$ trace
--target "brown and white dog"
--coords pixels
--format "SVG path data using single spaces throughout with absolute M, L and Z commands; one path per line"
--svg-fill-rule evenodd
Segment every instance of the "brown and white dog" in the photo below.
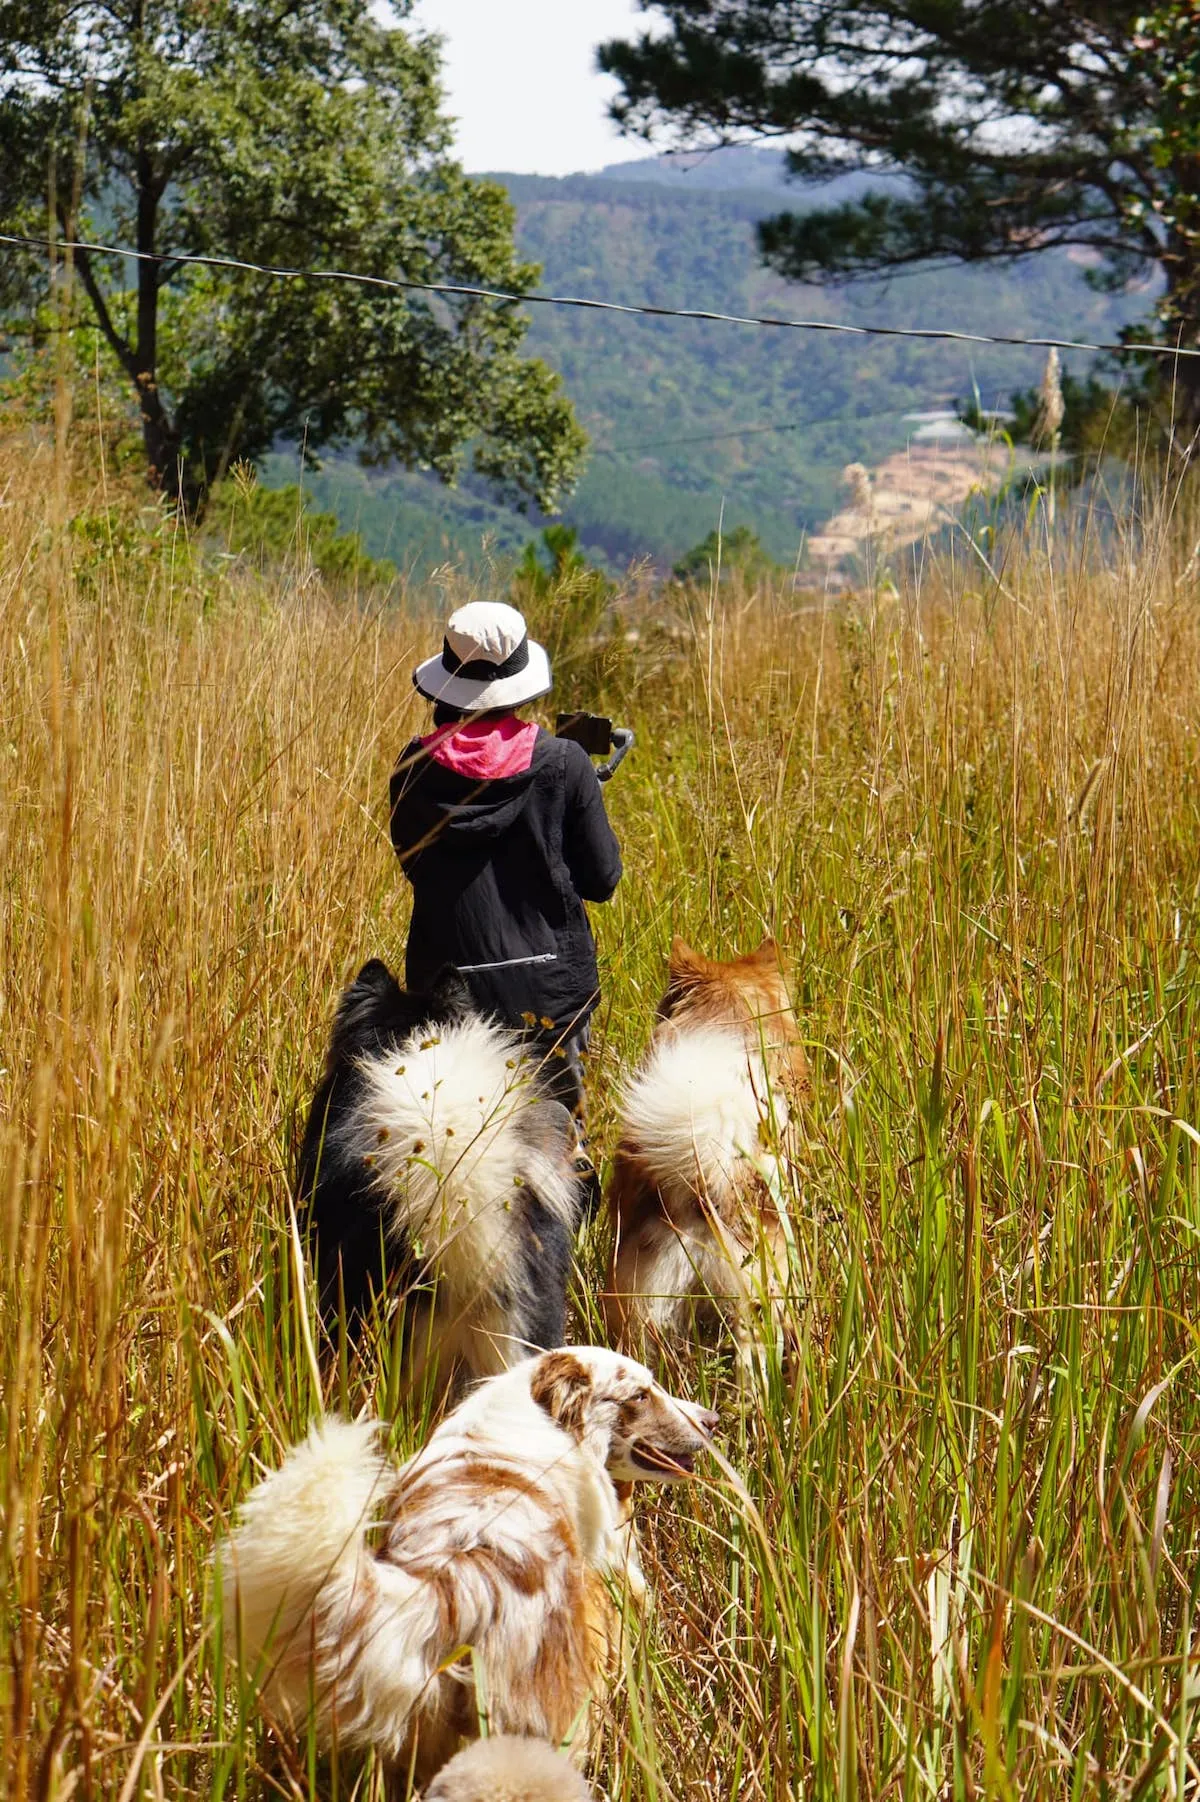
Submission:
M 262 1682 L 266 1704 L 279 1721 L 300 1730 L 310 1718 L 323 1745 L 377 1750 L 388 1767 L 426 1782 L 487 1719 L 490 1730 L 562 1742 L 577 1726 L 612 1667 L 621 1622 L 615 1592 L 645 1593 L 623 1487 L 639 1479 L 677 1480 L 688 1476 L 716 1426 L 715 1414 L 667 1395 L 645 1368 L 608 1349 L 585 1347 L 549 1351 L 479 1385 L 403 1468 L 394 1466 L 378 1448 L 379 1423 L 326 1420 L 249 1494 L 235 1532 L 219 1549 L 225 1636 L 244 1672 Z
M 729 1321 L 743 1362 L 759 1352 L 763 1309 L 778 1319 L 787 1278 L 787 1148 L 794 1102 L 807 1084 L 807 1068 L 775 941 L 767 937 L 755 951 L 727 962 L 710 961 L 677 937 L 671 944 L 668 985 L 646 1057 L 624 1090 L 619 1109 L 621 1136 L 608 1195 L 614 1230 L 604 1311 L 610 1334 L 623 1348 L 642 1356 L 719 1319 Z

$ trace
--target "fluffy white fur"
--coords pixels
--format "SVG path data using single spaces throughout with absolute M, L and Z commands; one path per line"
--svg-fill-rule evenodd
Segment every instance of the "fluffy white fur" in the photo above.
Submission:
M 585 1706 L 613 1614 L 609 1586 L 629 1579 L 635 1596 L 644 1588 L 615 1481 L 685 1474 L 716 1418 L 665 1394 L 644 1367 L 603 1348 L 572 1348 L 531 1359 L 481 1384 L 401 1470 L 390 1470 L 377 1451 L 375 1425 L 327 1421 L 311 1433 L 246 1500 L 237 1529 L 219 1550 L 226 1634 L 246 1672 L 258 1674 L 273 1712 L 299 1726 L 311 1711 L 322 1740 L 351 1748 L 374 1747 L 398 1765 L 416 1748 L 418 1774 L 431 1775 L 475 1729 L 475 1669 L 494 1730 L 561 1740 Z M 376 1548 L 367 1539 L 373 1524 L 384 1534 Z M 474 1666 L 460 1657 L 464 1645 L 474 1648 Z
M 771 1148 L 787 1121 L 786 1101 L 771 1092 L 762 1055 L 747 1050 L 745 1031 L 717 1027 L 661 1028 L 643 1065 L 627 1083 L 619 1106 L 623 1137 L 637 1147 L 638 1159 L 669 1200 L 697 1197 L 718 1200 L 739 1190 L 750 1165 L 777 1192 L 784 1178 L 779 1158 Z
M 509 1283 L 521 1247 L 509 1224 L 513 1199 L 520 1186 L 530 1187 L 547 1210 L 573 1229 L 578 1202 L 571 1168 L 522 1129 L 527 1112 L 541 1102 L 532 1066 L 515 1036 L 483 1018 L 469 1018 L 456 1025 L 415 1033 L 392 1053 L 362 1058 L 363 1097 L 337 1131 L 347 1154 L 369 1164 L 386 1194 L 392 1236 L 407 1238 L 415 1253 L 436 1269 L 454 1306 L 450 1351 L 464 1351 L 470 1367 L 481 1372 L 498 1369 L 528 1349 L 505 1345 L 504 1320 L 472 1305 Z
M 229 1632 L 233 1630 L 235 1600 L 237 1641 L 243 1663 L 252 1670 L 268 1645 L 278 1647 L 286 1665 L 289 1649 L 307 1645 L 302 1626 L 326 1584 L 353 1584 L 365 1536 L 385 1501 L 396 1471 L 379 1449 L 380 1423 L 366 1420 L 353 1422 L 331 1417 L 322 1423 L 314 1422 L 304 1443 L 293 1449 L 282 1467 L 253 1490 L 242 1506 L 240 1528 L 222 1550 L 222 1574 Z
M 591 1802 L 593 1792 L 567 1760 L 541 1740 L 501 1735 L 475 1742 L 451 1759 L 424 1793 L 423 1802 Z

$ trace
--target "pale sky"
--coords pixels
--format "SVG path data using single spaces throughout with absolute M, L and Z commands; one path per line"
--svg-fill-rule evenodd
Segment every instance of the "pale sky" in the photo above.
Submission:
M 605 113 L 618 85 L 595 72 L 595 45 L 609 37 L 630 36 L 650 23 L 631 0 L 417 0 L 408 22 L 444 37 L 443 72 L 450 112 L 457 120 L 457 154 L 468 171 L 499 170 L 523 173 L 562 174 L 653 154 L 642 140 L 621 139 Z

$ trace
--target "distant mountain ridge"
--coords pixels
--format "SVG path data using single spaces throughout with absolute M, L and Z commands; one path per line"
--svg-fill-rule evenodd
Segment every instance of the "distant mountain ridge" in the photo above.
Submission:
M 796 191 L 787 180 L 784 151 L 749 145 L 719 146 L 709 151 L 672 152 L 606 165 L 595 173 L 598 179 L 676 186 L 704 187 L 712 191 L 733 191 L 746 188 L 767 191 Z
M 728 193 L 750 190 L 772 197 L 771 210 L 803 210 L 842 203 L 879 188 L 904 186 L 903 176 L 883 171 L 849 171 L 820 180 L 799 182 L 788 176 L 785 152 L 753 146 L 722 146 L 706 151 L 673 153 L 605 166 L 596 173 L 596 179 L 658 185 L 680 189 L 695 188 Z
M 773 557 L 790 564 L 842 502 L 841 471 L 851 461 L 871 465 L 904 450 L 912 429 L 903 416 L 978 392 L 985 405 L 1002 404 L 1012 390 L 1038 379 L 1040 351 L 645 318 L 533 306 L 527 346 L 561 373 L 594 445 L 583 481 L 563 511 L 589 554 L 617 568 L 642 557 L 666 568 L 723 518 L 753 527 Z M 520 252 L 543 266 L 540 290 L 665 306 L 883 325 L 942 326 L 993 333 L 1110 338 L 1151 306 L 1147 294 L 1111 295 L 1089 289 L 1078 266 L 1065 253 L 1044 253 L 1023 265 L 910 273 L 828 289 L 788 285 L 761 266 L 754 227 L 767 213 L 829 201 L 832 187 L 784 184 L 781 152 L 738 146 L 683 165 L 659 158 L 566 177 L 499 175 L 515 203 Z M 423 475 L 365 472 L 342 460 L 305 480 L 320 504 L 360 531 L 369 550 L 417 573 L 449 558 L 504 559 L 517 553 L 538 525 L 496 502 L 474 481 L 450 492 Z M 842 185 L 881 178 L 839 175 L 836 198 L 848 197 Z M 282 459 L 269 479 L 295 475 Z M 1081 374 L 1095 359 L 1066 358 Z

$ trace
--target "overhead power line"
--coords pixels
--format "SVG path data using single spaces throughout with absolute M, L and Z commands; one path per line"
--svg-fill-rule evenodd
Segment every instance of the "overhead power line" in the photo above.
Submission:
M 519 305 L 542 305 L 641 317 L 678 319 L 865 337 L 883 337 L 1103 353 L 1144 354 L 1172 358 L 1200 357 L 1200 349 L 1149 343 L 1091 342 L 1060 337 L 975 333 L 946 328 L 854 324 L 825 320 L 728 313 L 709 309 L 673 307 L 535 292 L 516 293 L 487 287 L 384 277 L 334 269 L 309 269 L 255 263 L 230 257 L 172 253 L 151 253 L 85 241 L 63 241 L 0 233 L 0 243 L 65 253 L 76 251 L 168 265 L 193 265 L 258 274 L 271 278 L 347 283 L 390 291 L 422 292 L 456 298 L 484 299 Z

